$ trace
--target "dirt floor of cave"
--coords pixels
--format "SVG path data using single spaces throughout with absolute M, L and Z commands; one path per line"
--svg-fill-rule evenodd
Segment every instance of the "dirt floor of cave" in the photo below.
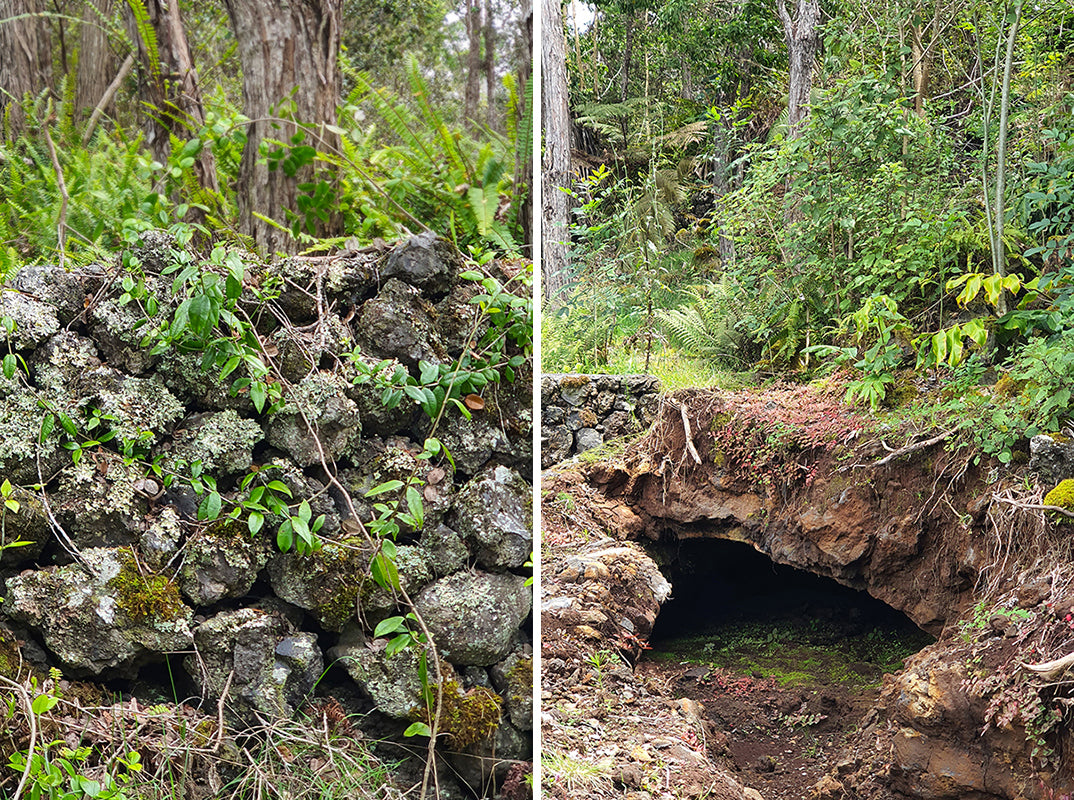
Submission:
M 851 733 L 859 727 L 879 698 L 880 683 L 805 681 L 783 687 L 774 677 L 738 673 L 722 668 L 650 657 L 639 662 L 634 673 L 647 685 L 665 687 L 665 694 L 696 701 L 703 710 L 708 741 L 703 743 L 710 757 L 745 785 L 758 789 L 763 797 L 799 800 L 809 798 L 816 783 L 833 768 Z M 844 665 L 833 663 L 821 674 L 839 670 Z M 862 665 L 862 672 L 872 672 L 872 666 Z

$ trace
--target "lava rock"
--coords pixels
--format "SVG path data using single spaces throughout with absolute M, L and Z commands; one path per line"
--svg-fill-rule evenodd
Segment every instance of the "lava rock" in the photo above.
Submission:
M 518 568 L 528 559 L 533 549 L 532 529 L 533 525 L 532 488 L 516 471 L 503 466 L 495 466 L 474 477 L 460 490 L 448 521 L 470 544 L 479 564 L 490 571 Z

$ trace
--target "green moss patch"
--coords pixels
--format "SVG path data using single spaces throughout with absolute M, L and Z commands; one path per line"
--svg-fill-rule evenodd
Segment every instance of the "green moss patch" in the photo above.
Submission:
M 148 620 L 164 620 L 177 618 L 183 608 L 178 586 L 166 575 L 140 570 L 132 552 L 128 547 L 120 551 L 122 566 L 118 575 L 109 581 L 108 586 L 116 591 L 117 606 L 133 621 L 138 622 Z

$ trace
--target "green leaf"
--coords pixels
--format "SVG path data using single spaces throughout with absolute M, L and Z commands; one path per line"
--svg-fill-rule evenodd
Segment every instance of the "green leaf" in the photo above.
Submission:
M 15 355 L 9 353 L 3 357 L 2 366 L 4 377 L 10 380 L 13 378 L 16 370 L 17 364 Z
M 406 492 L 407 505 L 411 515 L 416 520 L 415 529 L 422 529 L 424 520 L 423 513 L 423 503 L 421 495 L 414 486 L 408 486 Z
M 372 497 L 399 489 L 405 484 L 400 480 L 390 480 L 372 488 L 365 495 L 366 499 Z
M 280 526 L 277 533 L 277 541 L 278 549 L 284 553 L 289 552 L 292 548 L 294 542 L 294 538 L 290 520 L 285 520 Z
M 389 634 L 401 632 L 405 632 L 407 629 L 404 616 L 393 616 L 381 621 L 376 627 L 374 633 L 374 638 L 380 638 Z
M 432 733 L 431 729 L 428 724 L 421 722 L 414 722 L 404 731 L 403 735 L 406 737 L 422 736 L 431 737 Z
M 293 496 L 291 491 L 286 484 L 278 480 L 272 480 L 266 485 L 268 489 L 281 493 L 290 498 Z
M 50 413 L 43 416 L 41 423 L 39 438 L 39 443 L 44 443 L 53 431 L 56 419 L 55 415 Z
M 257 511 L 251 511 L 247 520 L 249 532 L 253 535 L 255 535 L 262 529 L 264 522 L 264 514 Z
M 38 716 L 51 710 L 58 704 L 59 698 L 49 694 L 39 694 L 32 702 L 32 710 L 33 714 Z

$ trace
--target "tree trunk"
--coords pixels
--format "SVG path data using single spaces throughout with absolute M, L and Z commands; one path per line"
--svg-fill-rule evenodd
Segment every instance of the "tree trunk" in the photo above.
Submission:
M 568 280 L 569 218 L 569 197 L 565 192 L 571 187 L 570 172 L 570 122 L 565 44 L 560 0 L 542 0 L 542 103 L 544 143 L 542 165 L 542 195 L 543 215 L 542 238 L 542 272 L 544 301 L 549 312 L 563 301 L 561 294 Z
M 625 102 L 628 98 L 629 82 L 629 78 L 632 61 L 634 42 L 634 35 L 635 13 L 630 11 L 627 20 L 624 40 L 623 59 L 622 70 L 620 80 L 620 93 L 619 102 Z
M 495 68 L 496 34 L 493 18 L 491 0 L 485 0 L 483 33 L 484 51 L 484 57 L 482 63 L 482 70 L 485 74 L 486 84 L 486 101 L 487 105 L 486 122 L 491 124 L 493 116 L 493 99 L 495 91 Z
M 291 178 L 279 170 L 271 170 L 259 157 L 262 140 L 269 137 L 288 143 L 297 130 L 294 119 L 314 129 L 304 142 L 322 151 L 339 151 L 339 137 L 325 127 L 335 124 L 341 84 L 337 63 L 340 39 L 340 5 L 338 0 L 286 0 L 268 5 L 261 0 L 225 0 L 236 37 L 243 74 L 244 113 L 250 118 L 238 179 L 239 228 L 266 254 L 297 251 L 298 243 L 280 229 L 256 217 L 255 212 L 286 225 L 285 210 L 296 209 L 299 184 L 310 180 L 314 167 L 306 166 Z M 341 231 L 339 215 L 335 216 L 316 232 L 322 236 L 338 235 Z M 281 120 L 280 106 L 294 110 Z
M 4 133 L 13 140 L 24 132 L 27 124 L 21 104 L 26 94 L 36 95 L 51 84 L 51 55 L 48 19 L 40 15 L 43 10 L 43 0 L 0 0 L 0 112 L 7 117 Z
M 813 65 L 819 43 L 819 37 L 816 30 L 820 15 L 819 0 L 797 0 L 797 17 L 792 19 L 783 0 L 777 0 L 777 10 L 783 25 L 789 51 L 788 138 L 794 138 L 798 135 L 801 125 L 809 115 Z
M 146 0 L 145 7 L 155 40 L 150 43 L 131 12 L 126 16 L 132 39 L 137 43 L 139 59 L 145 72 L 144 102 L 148 110 L 146 141 L 156 160 L 166 164 L 170 153 L 170 135 L 187 140 L 199 132 L 205 122 L 197 73 L 193 63 L 177 0 Z M 212 151 L 206 148 L 200 152 L 196 167 L 199 184 L 208 189 L 219 191 Z
M 523 233 L 523 253 L 533 259 L 533 198 L 536 190 L 533 184 L 533 150 L 532 145 L 525 154 L 520 154 L 516 168 L 515 184 L 519 191 L 525 191 L 525 197 L 520 209 L 521 225 Z M 522 5 L 519 24 L 521 29 L 521 54 L 519 60 L 519 94 L 525 103 L 527 85 L 532 87 L 533 13 L 531 0 L 522 0 Z M 532 134 L 533 114 L 532 101 L 522 110 L 520 123 L 530 119 L 531 129 L 528 135 L 529 141 L 533 142 Z
M 1015 0 L 1015 18 L 1009 30 L 1003 67 L 1000 113 L 996 161 L 995 200 L 995 215 L 993 243 L 994 273 L 1001 276 L 1006 276 L 1006 261 L 1005 246 L 1003 238 L 1005 217 L 1006 144 L 1008 131 L 1008 119 L 1010 100 L 1010 81 L 1015 47 L 1023 10 L 1023 0 Z M 1008 310 L 1008 299 L 1006 290 L 1001 290 L 997 307 L 997 315 L 1004 316 Z
M 464 115 L 468 126 L 473 128 L 478 120 L 478 110 L 480 95 L 480 82 L 482 62 L 481 53 L 481 35 L 482 29 L 480 0 L 467 0 L 467 7 L 465 21 L 469 47 L 467 57 L 467 78 L 464 97 Z
M 118 69 L 118 63 L 110 49 L 106 23 L 113 18 L 113 0 L 90 0 L 85 4 L 79 33 L 80 39 L 75 100 L 78 118 L 81 122 L 90 115 L 105 94 Z M 115 107 L 111 102 L 105 112 Z

